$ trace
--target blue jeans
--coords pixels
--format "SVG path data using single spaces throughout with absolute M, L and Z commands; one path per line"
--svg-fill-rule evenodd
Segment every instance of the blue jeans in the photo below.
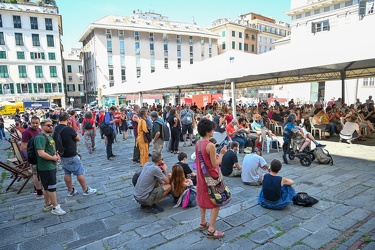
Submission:
M 107 140 L 106 151 L 107 155 L 107 159 L 111 159 L 109 158 L 113 155 L 112 150 L 112 145 L 114 141 L 114 135 L 113 133 L 111 134 L 107 136 L 106 135 Z
M 278 210 L 282 210 L 286 208 L 292 201 L 293 197 L 297 194 L 296 193 L 293 187 L 289 185 L 283 185 L 281 189 L 281 198 L 279 201 L 273 202 L 264 199 L 263 190 L 263 188 L 262 188 L 258 197 L 258 202 L 262 207 L 270 209 Z
M 85 171 L 83 167 L 82 163 L 79 158 L 77 154 L 76 156 L 70 157 L 61 157 L 61 163 L 63 167 L 64 171 L 66 175 L 70 175 L 72 174 L 77 175 L 84 174 Z
M 0 127 L 0 138 L 1 140 L 3 136 L 5 138 L 6 137 L 5 134 L 4 127 Z
M 230 140 L 238 142 L 241 149 L 244 148 L 245 144 L 247 140 L 246 138 L 239 136 L 235 135 L 237 136 L 235 136 Z
M 336 123 L 331 123 L 329 124 L 330 128 L 330 134 L 331 136 L 336 133 L 337 134 L 340 132 L 338 131 Z

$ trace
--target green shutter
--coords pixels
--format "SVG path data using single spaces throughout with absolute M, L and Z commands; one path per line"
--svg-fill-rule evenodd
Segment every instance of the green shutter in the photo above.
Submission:
M 43 51 L 41 54 L 41 58 L 44 59 L 45 59 L 45 53 Z
M 44 83 L 45 91 L 45 93 L 52 93 L 52 88 L 51 83 Z
M 0 86 L 0 94 L 3 94 L 3 87 L 1 83 Z
M 58 86 L 59 92 L 62 93 L 63 92 L 62 89 L 62 83 L 60 82 L 59 81 Z
M 21 90 L 21 84 L 19 83 L 15 84 L 17 85 L 17 93 L 21 94 L 22 93 Z
M 34 93 L 38 93 L 38 84 L 37 83 L 33 83 L 34 91 Z
M 14 94 L 14 83 L 10 83 L 10 90 L 11 94 Z
M 30 58 L 33 59 L 34 59 L 34 53 L 32 52 L 30 52 Z
M 33 93 L 32 90 L 32 83 L 28 83 L 28 93 Z M 36 91 L 36 93 L 37 93 L 37 92 Z

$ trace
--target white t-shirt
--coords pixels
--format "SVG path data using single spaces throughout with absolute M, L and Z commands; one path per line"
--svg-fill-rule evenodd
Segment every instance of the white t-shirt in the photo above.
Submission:
M 342 135 L 346 136 L 350 136 L 351 139 L 351 135 L 356 131 L 359 131 L 359 125 L 356 123 L 350 122 L 346 122 L 343 128 L 340 133 Z
M 256 182 L 258 181 L 260 177 L 258 173 L 258 169 L 266 165 L 267 164 L 263 157 L 259 156 L 258 155 L 254 153 L 255 154 L 248 154 L 244 157 L 243 161 L 242 168 L 241 178 L 243 182 Z

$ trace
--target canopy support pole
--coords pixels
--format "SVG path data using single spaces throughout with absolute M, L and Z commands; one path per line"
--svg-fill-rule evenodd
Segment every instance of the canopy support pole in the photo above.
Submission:
M 232 104 L 233 118 L 237 119 L 236 116 L 237 118 L 236 113 L 236 107 L 235 92 L 235 82 L 233 81 L 231 81 L 231 94 Z
M 139 97 L 140 107 L 143 107 L 143 95 L 141 91 L 139 94 Z
M 346 73 L 345 71 L 341 71 L 341 93 L 342 103 L 345 103 L 345 85 Z

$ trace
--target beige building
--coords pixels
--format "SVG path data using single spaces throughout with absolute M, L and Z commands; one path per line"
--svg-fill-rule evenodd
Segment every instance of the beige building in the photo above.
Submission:
M 64 57 L 64 71 L 65 79 L 66 87 L 65 85 L 66 92 L 66 96 L 68 105 L 74 107 L 79 107 L 85 103 L 86 103 L 85 95 L 84 90 L 85 92 L 83 81 L 83 71 L 82 62 L 80 57 L 81 49 L 71 48 L 71 53 Z
M 102 104 L 122 103 L 126 97 L 122 94 L 127 85 L 133 85 L 140 84 L 137 79 L 141 76 L 163 69 L 179 69 L 217 55 L 218 53 L 216 44 L 219 37 L 210 31 L 195 24 L 170 21 L 166 17 L 156 13 L 148 12 L 144 13 L 138 12 L 129 17 L 115 16 L 106 16 L 90 24 L 79 39 L 83 44 L 84 83 L 88 102 L 96 100 L 98 95 Z

